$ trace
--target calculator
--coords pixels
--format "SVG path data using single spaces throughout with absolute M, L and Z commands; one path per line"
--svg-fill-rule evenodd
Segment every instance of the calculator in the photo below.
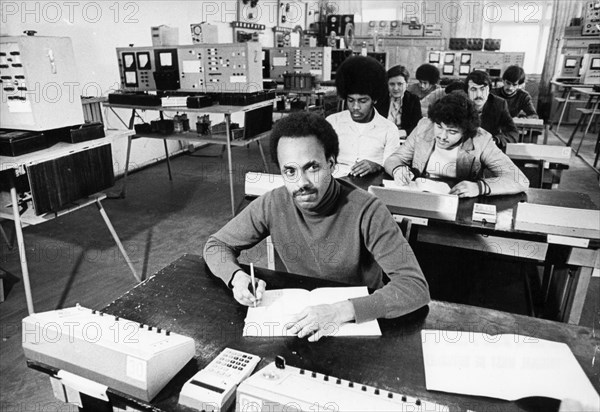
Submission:
M 496 206 L 489 204 L 475 203 L 473 208 L 472 219 L 474 221 L 478 221 L 486 223 L 496 223 Z
M 217 411 L 227 411 L 232 404 L 237 386 L 241 382 L 251 374 L 259 362 L 261 357 L 230 348 L 226 348 L 203 369 L 198 372 L 184 384 L 179 397 L 179 404 L 206 412 Z

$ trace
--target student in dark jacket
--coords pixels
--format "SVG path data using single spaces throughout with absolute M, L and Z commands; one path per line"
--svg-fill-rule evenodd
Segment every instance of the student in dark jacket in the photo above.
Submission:
M 532 102 L 532 99 L 529 93 L 521 88 L 524 83 L 526 78 L 524 70 L 520 67 L 516 65 L 510 65 L 505 71 L 502 76 L 503 86 L 493 89 L 492 93 L 506 100 L 511 117 L 539 118 Z
M 470 99 L 474 102 L 478 112 L 480 113 L 481 127 L 490 133 L 498 147 L 504 151 L 507 143 L 516 143 L 518 140 L 518 130 L 515 125 L 509 111 L 508 106 L 505 100 L 490 93 L 491 87 L 491 80 L 489 76 L 485 71 L 475 70 L 468 75 L 466 79 L 467 92 Z
M 409 78 L 409 73 L 405 66 L 397 65 L 388 70 L 387 74 L 389 94 L 379 101 L 376 105 L 377 111 L 383 116 L 395 123 L 398 128 L 401 132 L 401 137 L 405 137 L 410 134 L 422 117 L 419 98 L 407 90 L 407 85 Z

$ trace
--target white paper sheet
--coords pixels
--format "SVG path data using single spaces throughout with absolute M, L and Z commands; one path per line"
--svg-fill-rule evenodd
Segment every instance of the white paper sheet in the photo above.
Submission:
M 560 400 L 573 399 L 582 403 L 587 410 L 598 410 L 600 406 L 600 398 L 569 348 L 566 344 L 513 334 L 489 335 L 480 333 L 431 330 L 421 331 L 427 389 L 471 395 L 492 397 L 507 400 L 515 400 L 527 397 L 541 396 Z

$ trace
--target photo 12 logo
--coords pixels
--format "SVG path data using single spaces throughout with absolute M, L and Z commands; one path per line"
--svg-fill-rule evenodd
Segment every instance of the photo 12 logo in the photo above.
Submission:
M 61 2 L 49 1 L 2 1 L 0 11 L 0 19 L 2 23 L 14 22 L 15 20 L 21 23 L 52 23 L 65 22 L 69 24 L 109 22 L 120 23 L 138 23 L 139 4 L 135 2 L 125 2 L 65 1 Z
M 3 104 L 7 103 L 10 105 L 23 104 L 74 104 L 81 105 L 81 96 L 102 96 L 104 92 L 100 84 L 94 82 L 82 83 L 74 81 L 69 81 L 59 82 L 55 81 L 39 82 L 30 82 L 15 80 L 13 84 L 8 83 L 4 83 L 4 87 L 0 88 L 0 100 Z
M 456 23 L 460 21 L 471 23 L 481 22 L 494 23 L 501 21 L 512 21 L 516 23 L 539 23 L 542 16 L 542 9 L 541 2 L 529 1 L 519 2 L 517 1 L 508 3 L 495 1 L 437 1 L 433 2 L 415 1 L 402 2 L 403 14 L 405 19 L 416 18 L 423 22 L 432 23 Z
M 38 322 L 31 324 L 23 323 L 23 331 L 22 335 L 23 343 L 27 343 L 36 345 L 47 344 L 56 344 L 60 342 L 64 344 L 73 344 L 77 341 L 89 343 L 96 343 L 102 341 L 126 344 L 135 344 L 139 343 L 139 335 L 140 327 L 137 323 L 130 321 L 116 320 L 109 325 L 104 322 L 98 322 L 92 321 L 88 322 L 66 321 L 58 322 L 48 322 L 41 324 Z

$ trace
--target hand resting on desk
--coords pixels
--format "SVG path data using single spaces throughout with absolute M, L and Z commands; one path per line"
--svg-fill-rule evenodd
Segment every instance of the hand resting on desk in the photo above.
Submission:
M 293 316 L 290 320 L 290 324 L 285 327 L 295 333 L 300 338 L 308 337 L 309 342 L 317 342 L 321 337 L 336 333 L 339 327 L 335 326 L 351 321 L 355 319 L 354 308 L 349 300 L 346 300 L 331 304 L 323 304 L 308 307 L 301 312 Z
M 465 198 L 476 197 L 480 195 L 479 189 L 479 185 L 475 182 L 464 180 L 453 186 L 449 193 L 456 195 L 460 198 Z
M 368 160 L 365 159 L 358 161 L 351 167 L 350 174 L 354 176 L 362 177 L 368 174 L 378 172 L 382 170 L 382 166 L 375 162 Z

